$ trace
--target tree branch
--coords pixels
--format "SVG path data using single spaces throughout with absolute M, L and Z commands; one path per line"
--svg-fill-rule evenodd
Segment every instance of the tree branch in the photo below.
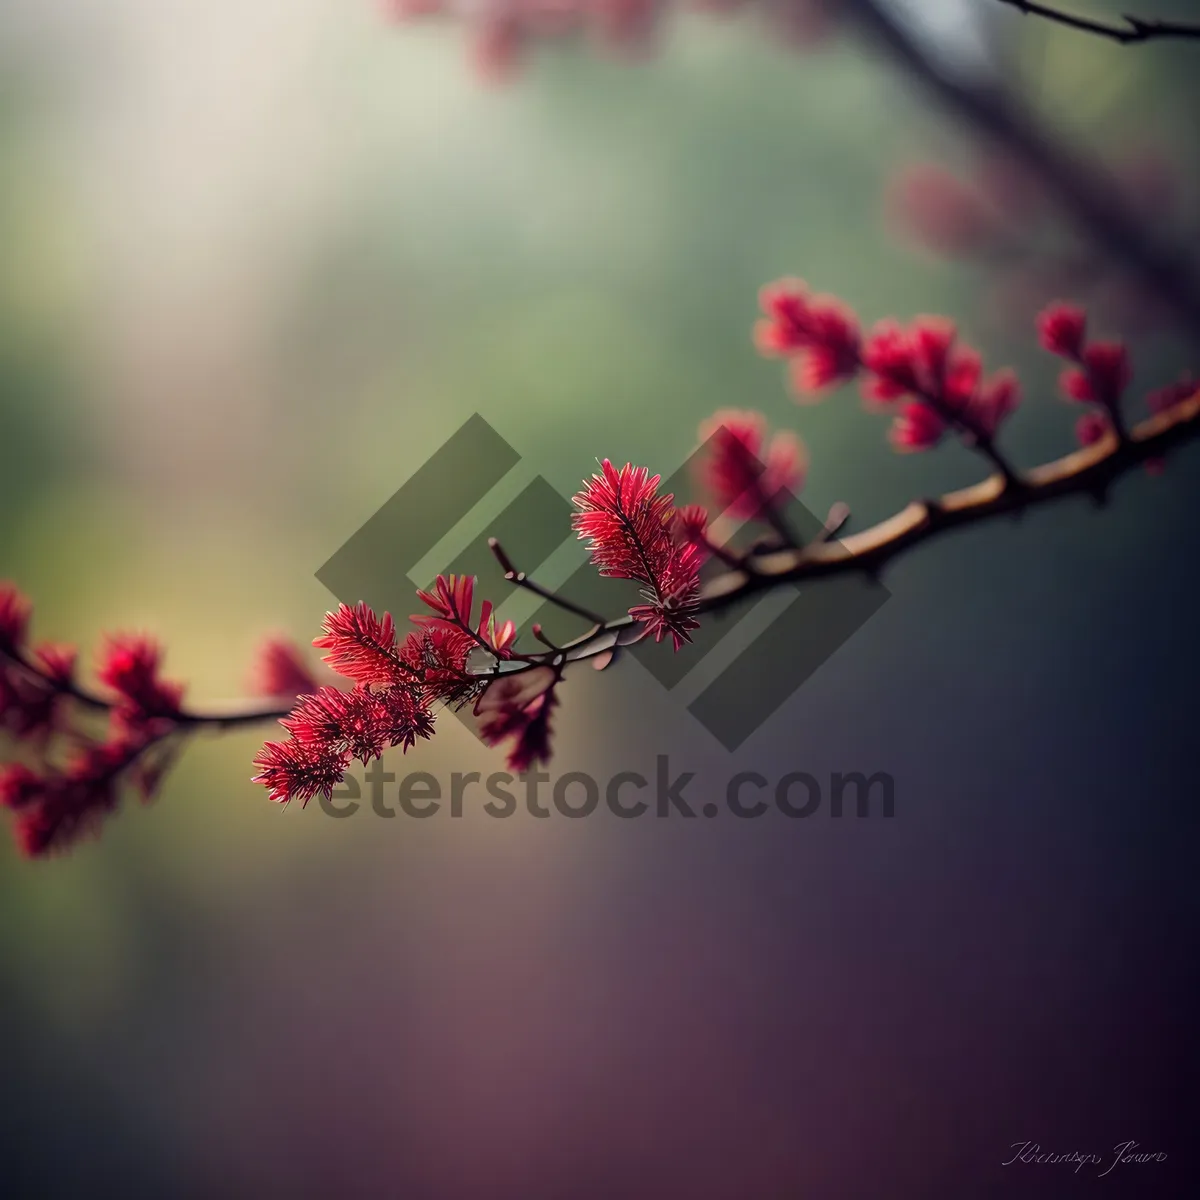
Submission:
M 759 556 L 745 569 L 731 570 L 711 580 L 702 591 L 698 613 L 716 613 L 769 588 L 855 572 L 872 578 L 897 556 L 948 531 L 1036 508 L 1067 497 L 1085 495 L 1103 502 L 1110 484 L 1136 467 L 1200 436 L 1200 390 L 1195 395 L 1136 425 L 1122 441 L 1112 431 L 1096 443 L 1024 473 L 1014 488 L 998 473 L 973 486 L 931 500 L 915 501 L 892 517 L 868 529 L 840 540 L 819 540 L 799 549 L 780 550 Z M 584 659 L 611 648 L 615 637 L 637 623 L 625 617 L 604 624 L 563 647 L 569 661 Z
M 218 730 L 226 730 L 270 720 L 278 720 L 289 715 L 295 704 L 295 696 L 274 696 L 268 698 L 229 701 L 206 710 L 181 709 L 168 715 L 170 722 L 184 728 L 209 727 Z M 74 683 L 51 678 L 17 648 L 0 645 L 0 661 L 7 659 L 42 686 L 95 711 L 109 712 L 118 707 L 118 703 Z
M 1070 28 L 1106 38 L 1124 45 L 1145 43 L 1154 40 L 1179 39 L 1200 39 L 1200 24 L 1169 21 L 1158 19 L 1144 19 L 1123 13 L 1120 25 L 1078 15 L 1032 0 L 998 0 L 998 2 L 1014 9 L 1024 15 L 1032 15 Z

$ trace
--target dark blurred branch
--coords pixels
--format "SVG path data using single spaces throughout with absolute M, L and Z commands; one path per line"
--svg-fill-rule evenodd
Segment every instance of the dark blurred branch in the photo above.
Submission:
M 219 730 L 226 730 L 289 716 L 295 704 L 295 696 L 274 696 L 268 698 L 232 701 L 204 710 L 181 709 L 161 715 L 175 726 L 190 729 L 207 727 Z M 108 712 L 119 708 L 118 703 L 73 682 L 54 678 L 39 668 L 35 662 L 17 648 L 9 646 L 0 646 L 0 665 L 6 660 L 40 686 L 95 711 Z
M 1077 30 L 1112 40 L 1121 44 L 1135 44 L 1162 39 L 1200 39 L 1200 25 L 1156 19 L 1144 19 L 1129 15 L 1122 15 L 1120 24 L 1109 23 L 1078 15 L 1031 0 L 997 0 L 1025 15 L 1032 15 Z
M 845 12 L 856 21 L 931 93 L 977 132 L 995 141 L 1036 176 L 1051 197 L 1102 247 L 1115 257 L 1175 314 L 1192 339 L 1200 344 L 1200 285 L 1181 251 L 1161 244 L 1142 217 L 1130 210 L 1111 181 L 1088 160 L 1056 142 L 1010 92 L 996 85 L 973 83 L 939 65 L 900 21 L 877 0 L 845 0 Z

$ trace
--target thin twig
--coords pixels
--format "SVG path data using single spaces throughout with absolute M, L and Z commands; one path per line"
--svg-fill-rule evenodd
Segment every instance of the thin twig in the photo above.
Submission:
M 728 567 L 735 569 L 741 569 L 748 563 L 748 556 L 737 555 L 716 542 L 705 533 L 698 537 L 696 544 L 708 554 L 722 562 Z
M 818 540 L 829 541 L 836 537 L 849 521 L 852 514 L 848 504 L 840 501 L 831 506 Z
M 531 632 L 534 638 L 546 646 L 553 652 L 560 653 L 562 648 L 548 637 L 540 624 L 536 623 L 531 626 Z
M 265 699 L 235 700 L 204 710 L 182 709 L 161 715 L 178 726 L 193 727 L 210 727 L 222 730 L 284 718 L 290 714 L 295 705 L 295 696 L 274 696 Z M 118 703 L 72 682 L 55 679 L 46 674 L 16 648 L 0 646 L 0 657 L 6 658 L 41 685 L 90 709 L 107 712 L 117 707 Z
M 1123 13 L 1118 25 L 1079 15 L 1032 0 L 998 0 L 998 2 L 1014 9 L 1024 15 L 1035 16 L 1073 29 L 1109 39 L 1123 45 L 1140 44 L 1154 40 L 1177 39 L 1200 39 L 1200 24 L 1153 19 L 1145 19 Z
M 513 585 L 528 591 L 564 610 L 582 618 L 595 625 L 603 625 L 605 618 L 557 594 L 537 583 L 515 567 L 495 537 L 487 539 L 489 546 L 504 572 L 505 579 Z

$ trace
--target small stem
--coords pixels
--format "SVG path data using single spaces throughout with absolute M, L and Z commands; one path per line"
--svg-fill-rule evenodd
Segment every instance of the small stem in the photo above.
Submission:
M 996 447 L 993 438 L 963 414 L 947 406 L 938 394 L 922 390 L 916 393 L 923 402 L 947 424 L 970 437 L 970 447 L 989 461 L 1001 475 L 1006 489 L 1015 489 L 1021 487 L 1021 480 L 1017 472 Z
M 448 604 L 456 626 L 474 640 L 478 646 L 494 657 L 496 656 L 495 649 L 470 625 L 469 621 L 464 619 L 458 611 L 452 595 L 448 599 Z
M 976 442 L 979 452 L 995 466 L 1003 479 L 1006 490 L 1018 489 L 1022 487 L 1023 483 L 1019 475 L 1000 451 L 996 449 L 993 441 L 989 438 Z
M 779 489 L 772 495 L 768 496 L 762 482 L 767 468 L 740 440 L 730 439 L 727 443 L 727 451 L 740 460 L 742 466 L 753 478 L 753 483 L 746 486 L 742 495 L 751 494 L 758 508 L 753 518 L 768 524 L 785 547 L 797 548 L 801 545 L 800 540 L 787 521 L 778 502 L 780 496 L 790 497 L 785 489 Z
M 562 648 L 554 642 L 545 634 L 541 625 L 535 623 L 531 628 L 531 632 L 534 638 L 556 653 L 561 652 Z
M 1131 438 L 1121 409 L 1119 400 L 1105 405 L 1106 410 L 1113 430 L 1119 443 L 1128 443 Z
M 818 537 L 818 541 L 825 542 L 833 540 L 839 534 L 851 517 L 851 511 L 848 505 L 843 502 L 836 502 L 830 509 L 821 532 Z
M 506 580 L 516 586 L 532 593 L 562 609 L 587 621 L 594 625 L 603 626 L 605 618 L 555 593 L 532 580 L 525 572 L 517 570 L 495 537 L 489 539 L 489 546 L 504 571 Z
M 700 544 L 705 551 L 731 568 L 736 569 L 747 568 L 748 562 L 747 557 L 734 554 L 723 546 L 717 544 L 705 532 L 700 539 Z

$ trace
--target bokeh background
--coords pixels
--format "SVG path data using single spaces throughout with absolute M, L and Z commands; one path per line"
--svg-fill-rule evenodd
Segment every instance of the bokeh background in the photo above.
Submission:
M 1194 1160 L 1195 764 L 1195 451 L 1180 452 L 1162 476 L 1126 479 L 1106 512 L 1080 501 L 929 546 L 895 566 L 885 609 L 732 756 L 635 664 L 567 686 L 554 771 L 653 771 L 656 754 L 691 772 L 697 807 L 737 771 L 888 771 L 897 781 L 894 819 L 492 820 L 470 805 L 463 818 L 329 820 L 318 807 L 278 809 L 248 779 L 263 730 L 196 742 L 151 808 L 129 807 L 69 857 L 31 865 L 0 847 L 3 1158 L 13 1197 L 152 1196 L 689 1197 L 1181 1196 Z M 846 37 L 798 53 L 749 15 L 670 20 L 652 53 L 633 63 L 576 44 L 549 49 L 503 89 L 479 83 L 452 23 L 395 28 L 366 0 L 6 0 L 0 18 L 0 571 L 34 597 L 38 635 L 90 645 L 108 628 L 155 631 L 194 700 L 237 695 L 265 632 L 311 639 L 332 599 L 313 572 L 475 411 L 566 494 L 602 455 L 673 471 L 714 409 L 748 406 L 801 433 L 813 457 L 805 503 L 850 502 L 858 525 L 979 475 L 965 451 L 901 458 L 850 390 L 801 410 L 749 341 L 759 285 L 788 273 L 842 296 L 866 319 L 946 311 L 995 365 L 1019 367 L 1029 396 L 1006 440 L 1022 463 L 1069 447 L 1075 413 L 1054 397 L 1055 367 L 997 290 L 994 269 L 923 252 L 888 213 L 898 173 L 924 161 L 969 174 L 980 150 L 887 63 Z M 1154 192 L 1147 219 L 1195 239 L 1200 61 L 1188 45 L 1119 49 L 975 4 L 930 3 L 929 35 L 966 70 L 1006 78 L 1061 132 L 1112 163 L 1149 154 L 1169 175 L 1173 205 Z M 1104 1153 L 1130 1138 L 1172 1158 L 1097 1178 L 1046 1165 L 1001 1167 L 1015 1141 Z M 1196 355 L 1151 318 L 1130 325 L 1139 386 L 1166 383 Z M 388 766 L 443 775 L 499 764 L 450 721 L 435 742 Z

